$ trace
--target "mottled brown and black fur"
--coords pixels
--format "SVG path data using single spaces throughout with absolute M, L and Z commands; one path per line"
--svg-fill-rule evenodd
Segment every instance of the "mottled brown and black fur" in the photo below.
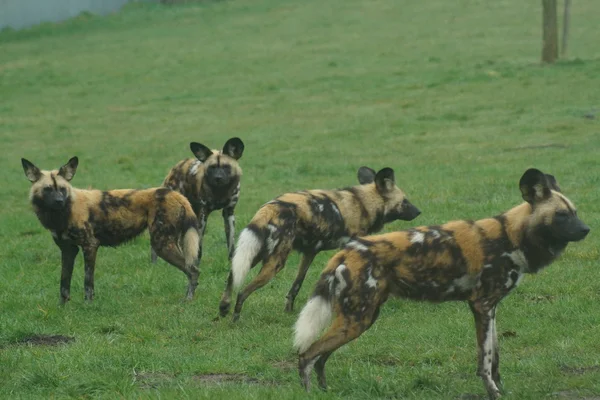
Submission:
M 70 299 L 70 286 L 74 262 L 80 246 L 83 251 L 85 270 L 84 286 L 86 300 L 92 300 L 94 296 L 94 274 L 97 250 L 101 246 L 116 246 L 132 239 L 149 229 L 152 246 L 158 255 L 185 273 L 189 280 L 187 297 L 191 299 L 198 283 L 198 268 L 197 251 L 199 243 L 198 223 L 192 208 L 184 196 L 167 188 L 157 188 L 141 190 L 114 190 L 108 191 L 75 189 L 69 182 L 74 176 L 78 163 L 77 157 L 72 157 L 69 162 L 58 170 L 42 171 L 26 159 L 21 160 L 26 177 L 32 182 L 29 199 L 38 218 L 44 227 L 50 231 L 62 254 L 62 268 L 60 288 L 60 296 L 63 303 Z
M 235 223 L 234 210 L 239 199 L 242 170 L 238 162 L 244 152 L 244 143 L 237 137 L 228 140 L 221 151 L 210 149 L 202 144 L 194 142 L 190 143 L 190 148 L 195 157 L 181 161 L 170 170 L 162 185 L 183 194 L 191 204 L 198 219 L 201 235 L 198 256 L 200 262 L 202 255 L 202 238 L 206 228 L 207 218 L 212 211 L 222 209 L 222 213 L 229 258 L 230 260 L 233 253 L 235 237 Z M 156 262 L 156 254 L 152 250 L 151 261 Z
M 555 260 L 570 242 L 583 239 L 590 230 L 577 216 L 574 205 L 561 192 L 553 177 L 534 169 L 526 170 L 520 181 L 520 189 L 526 202 L 498 216 L 475 221 L 465 220 L 453 221 L 440 226 L 421 227 L 398 232 L 361 238 L 351 242 L 332 258 L 323 272 L 312 297 L 302 311 L 296 324 L 295 346 L 299 351 L 299 372 L 304 386 L 308 391 L 311 371 L 315 367 L 320 387 L 326 387 L 324 367 L 328 358 L 336 349 L 359 336 L 375 322 L 381 305 L 391 296 L 438 302 L 455 300 L 468 302 L 474 315 L 478 348 L 478 370 L 490 398 L 494 399 L 500 396 L 499 358 L 495 319 L 496 307 L 501 300 L 516 287 L 524 274 L 535 273 Z M 328 325 L 333 313 L 335 317 L 328 330 L 315 342 L 321 330 Z
M 254 291 L 265 285 L 283 268 L 290 252 L 296 250 L 302 254 L 297 277 L 287 296 L 286 311 L 291 312 L 296 295 L 300 289 L 306 273 L 315 256 L 321 251 L 339 248 L 352 238 L 381 230 L 384 224 L 398 219 L 409 221 L 417 217 L 421 212 L 408 201 L 403 191 L 396 186 L 394 172 L 391 168 L 384 168 L 378 172 L 366 167 L 361 167 L 357 173 L 360 185 L 338 190 L 314 190 L 289 193 L 280 196 L 261 207 L 247 227 L 241 232 L 232 261 L 231 271 L 220 304 L 220 312 L 223 317 L 229 310 L 232 287 L 239 288 L 251 268 L 261 261 L 263 265 L 257 277 L 238 294 L 233 317 L 236 320 L 247 297 Z

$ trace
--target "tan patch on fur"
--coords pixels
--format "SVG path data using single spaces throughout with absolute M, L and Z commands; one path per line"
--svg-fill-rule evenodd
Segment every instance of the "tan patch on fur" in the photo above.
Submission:
M 484 231 L 487 238 L 492 240 L 499 239 L 502 235 L 503 231 L 502 224 L 497 220 L 493 218 L 489 218 L 485 219 L 476 221 L 476 225 L 480 227 Z
M 508 237 L 512 244 L 517 248 L 519 244 L 523 235 L 523 229 L 524 225 L 531 214 L 531 207 L 529 203 L 522 203 L 522 204 L 513 208 L 505 213 L 506 221 L 506 229 Z
M 470 224 L 464 221 L 454 221 L 443 225 L 442 228 L 449 231 L 453 232 L 455 242 L 461 250 L 468 265 L 468 272 L 473 273 L 480 270 L 484 259 L 484 254 L 481 245 L 481 237 L 477 231 L 470 226 Z

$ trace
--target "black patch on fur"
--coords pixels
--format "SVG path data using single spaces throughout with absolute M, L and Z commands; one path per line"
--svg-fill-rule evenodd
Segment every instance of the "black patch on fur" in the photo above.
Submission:
M 32 203 L 35 207 L 37 216 L 39 220 L 45 228 L 59 233 L 63 232 L 67 229 L 71 215 L 72 203 L 71 198 L 67 197 L 63 208 L 58 210 L 56 209 L 51 209 L 46 206 L 44 199 L 38 196 L 33 196 Z

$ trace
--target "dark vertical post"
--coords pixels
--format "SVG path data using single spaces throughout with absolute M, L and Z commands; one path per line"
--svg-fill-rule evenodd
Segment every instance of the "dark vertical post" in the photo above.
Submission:
M 558 58 L 558 39 L 557 16 L 557 0 L 542 0 L 543 12 L 543 39 L 542 62 L 547 63 L 552 63 Z
M 561 47 L 561 57 L 566 59 L 568 52 L 568 40 L 570 25 L 570 16 L 571 0 L 565 0 L 564 6 L 563 21 L 563 27 Z

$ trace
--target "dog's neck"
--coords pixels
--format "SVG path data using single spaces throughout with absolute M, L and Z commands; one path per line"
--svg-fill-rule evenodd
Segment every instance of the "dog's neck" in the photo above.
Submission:
M 523 251 L 528 263 L 528 267 L 525 273 L 536 273 L 544 267 L 548 265 L 552 262 L 560 255 L 567 245 L 567 243 L 558 243 L 545 231 L 543 226 L 535 226 L 531 224 L 532 206 L 528 203 L 523 203 L 502 214 L 506 221 L 505 228 L 510 241 L 515 248 Z
M 377 191 L 374 184 L 369 185 L 363 185 L 356 187 L 357 192 L 359 192 L 366 198 L 361 198 L 361 203 L 364 208 L 361 213 L 361 217 L 365 220 L 364 224 L 368 226 L 364 234 L 372 234 L 380 231 L 386 223 L 385 216 L 385 201 Z
M 47 229 L 56 232 L 63 232 L 67 230 L 69 223 L 72 207 L 72 201 L 70 197 L 68 197 L 63 208 L 57 209 L 47 207 L 40 199 L 34 198 L 32 201 L 33 208 L 40 222 Z

